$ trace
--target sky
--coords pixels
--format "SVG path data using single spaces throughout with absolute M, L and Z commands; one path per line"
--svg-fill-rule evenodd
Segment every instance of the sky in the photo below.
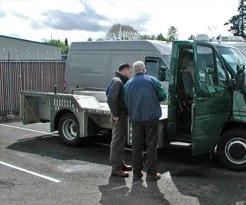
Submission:
M 64 41 L 66 37 L 69 43 L 76 41 L 87 41 L 89 37 L 95 40 L 101 38 L 105 38 L 107 32 L 112 25 L 117 23 L 131 26 L 141 34 L 156 35 L 162 33 L 165 37 L 171 25 L 178 29 L 178 40 L 187 40 L 190 35 L 207 34 L 211 37 L 220 35 L 231 35 L 224 23 L 237 13 L 237 8 L 239 4 L 239 0 L 0 0 L 0 35 L 13 37 L 40 42 L 44 42 L 52 39 Z

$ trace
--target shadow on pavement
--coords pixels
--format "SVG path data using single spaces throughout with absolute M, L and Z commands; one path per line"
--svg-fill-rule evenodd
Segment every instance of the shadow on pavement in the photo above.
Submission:
M 9 149 L 27 153 L 35 154 L 40 156 L 44 156 L 60 160 L 78 160 L 85 161 L 102 164 L 108 164 L 109 153 L 109 149 L 106 147 L 98 145 L 97 146 L 93 140 L 93 137 L 89 138 L 84 138 L 83 142 L 78 146 L 71 147 L 66 145 L 61 142 L 58 136 L 43 135 L 36 137 L 23 139 L 19 140 L 15 143 L 7 147 Z
M 135 182 L 130 186 L 132 187 L 128 187 L 124 178 L 122 178 L 110 177 L 107 185 L 101 185 L 99 186 L 99 190 L 101 193 L 101 199 L 99 202 L 104 205 L 153 205 L 157 204 L 164 205 L 168 205 L 169 203 L 165 198 L 164 194 L 162 193 L 161 192 L 158 186 L 157 182 L 149 182 L 145 184 L 141 181 Z
M 158 183 L 153 182 L 149 183 L 139 183 L 127 185 L 125 179 L 110 177 L 107 185 L 99 185 L 98 189 L 102 193 L 100 203 L 106 205 L 115 204 L 119 205 L 124 204 L 132 204 L 136 205 L 141 204 L 171 204 L 175 203 L 175 197 L 179 197 L 181 205 L 183 200 L 190 199 L 194 201 L 194 204 L 235 204 L 241 201 L 245 202 L 246 194 L 245 183 L 246 177 L 245 173 L 235 172 L 228 170 L 221 166 L 217 159 L 210 160 L 207 154 L 196 157 L 192 157 L 189 150 L 179 149 L 162 149 L 158 151 L 159 156 L 158 171 L 164 175 Z M 9 146 L 8 149 L 44 156 L 61 160 L 77 160 L 102 164 L 109 165 L 109 147 L 101 146 L 95 144 L 96 138 L 84 139 L 83 143 L 77 147 L 70 147 L 61 143 L 57 136 L 44 135 L 38 137 L 22 139 Z M 131 151 L 126 152 L 126 162 L 131 163 Z
M 84 138 L 82 142 L 79 146 L 72 147 L 66 145 L 61 142 L 58 136 L 43 135 L 37 137 L 21 139 L 7 147 L 9 149 L 27 153 L 29 153 L 61 160 L 81 160 L 95 163 L 104 164 L 109 164 L 109 147 L 103 146 L 96 144 L 102 142 L 110 143 L 110 138 L 102 136 L 99 136 Z M 193 165 L 211 166 L 211 160 L 206 156 L 192 157 L 189 150 L 181 149 L 158 149 L 159 163 L 159 170 L 162 174 L 168 170 L 175 170 L 176 166 L 179 170 L 180 166 L 193 166 Z M 126 162 L 129 163 L 131 162 L 131 151 L 126 151 Z M 217 166 L 217 164 L 212 164 L 212 166 Z

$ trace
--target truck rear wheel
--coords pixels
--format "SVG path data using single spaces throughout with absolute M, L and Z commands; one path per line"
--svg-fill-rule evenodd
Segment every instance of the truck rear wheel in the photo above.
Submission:
M 219 158 L 224 165 L 230 169 L 235 170 L 246 170 L 246 130 L 244 129 L 235 128 L 226 132 L 221 136 L 218 147 Z
M 65 113 L 61 118 L 58 123 L 58 128 L 61 139 L 64 143 L 71 146 L 75 146 L 81 143 L 81 138 L 79 135 L 79 126 L 78 121 L 75 115 L 71 113 Z

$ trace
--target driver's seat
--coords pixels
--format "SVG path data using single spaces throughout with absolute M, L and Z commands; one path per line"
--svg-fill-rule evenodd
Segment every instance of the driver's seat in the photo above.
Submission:
M 179 125 L 181 133 L 185 133 L 190 134 L 191 132 L 191 107 L 193 100 L 193 92 L 194 82 L 193 78 L 192 73 L 194 73 L 194 62 L 189 54 L 185 54 L 181 60 L 180 71 L 180 86 L 179 91 L 180 99 L 179 120 Z
M 192 73 L 194 73 L 194 63 L 190 58 L 190 56 L 186 55 L 182 57 L 182 59 L 180 71 L 180 79 L 181 83 L 180 90 L 180 96 L 182 101 L 182 105 L 184 106 L 188 106 L 192 104 L 193 96 L 193 92 L 194 82 L 193 78 Z

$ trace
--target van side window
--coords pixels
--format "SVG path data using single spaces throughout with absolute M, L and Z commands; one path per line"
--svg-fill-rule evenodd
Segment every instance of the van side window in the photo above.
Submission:
M 216 73 L 216 66 L 214 60 L 213 49 L 209 47 L 201 46 L 197 46 L 197 59 L 198 63 L 199 75 L 200 82 L 205 84 L 208 85 L 213 86 L 217 84 Z
M 158 78 L 158 74 L 161 67 L 162 66 L 166 68 L 168 67 L 164 64 L 164 63 L 162 59 L 154 57 L 146 57 L 145 60 L 145 65 L 147 70 L 146 73 L 148 75 L 154 76 L 154 77 Z M 167 73 L 166 80 L 170 79 L 167 77 L 169 76 L 168 74 L 168 70 Z
M 198 63 L 200 83 L 204 83 L 207 85 L 213 86 L 226 87 L 227 83 L 227 77 L 226 73 L 223 68 L 223 66 L 218 56 L 211 47 L 199 46 L 198 45 L 197 50 Z

